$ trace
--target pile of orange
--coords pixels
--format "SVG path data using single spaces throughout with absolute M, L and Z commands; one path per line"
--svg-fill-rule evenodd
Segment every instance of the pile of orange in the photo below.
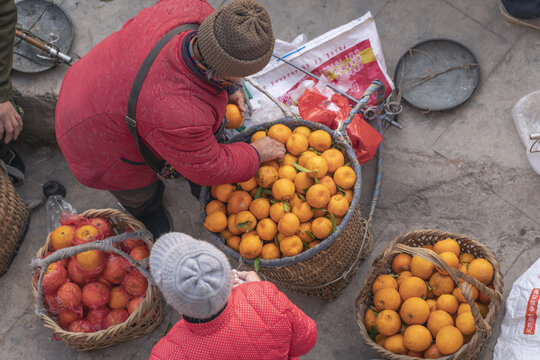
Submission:
M 287 152 L 282 160 L 262 163 L 255 177 L 241 183 L 212 186 L 211 193 L 213 198 L 206 206 L 206 219 L 204 226 L 210 231 L 219 233 L 226 245 L 237 251 L 245 258 L 277 259 L 282 257 L 293 256 L 316 246 L 334 231 L 348 211 L 353 198 L 356 175 L 350 164 L 346 164 L 342 151 L 333 146 L 331 135 L 323 130 L 311 131 L 308 127 L 300 126 L 293 130 L 282 124 L 272 125 L 267 131 L 259 131 L 253 134 L 251 143 L 267 135 L 286 146 Z
M 393 353 L 432 359 L 455 353 L 472 338 L 476 331 L 475 323 L 470 306 L 450 276 L 442 269 L 436 267 L 430 262 L 419 257 L 401 253 L 394 257 L 392 263 L 393 273 L 379 275 L 373 284 L 372 289 L 374 306 L 367 310 L 364 318 L 366 329 L 376 343 Z M 434 251 L 449 265 L 475 278 L 490 288 L 494 271 L 492 265 L 486 260 L 462 251 L 459 243 L 453 239 L 448 238 L 431 245 L 421 246 Z M 481 315 L 486 318 L 490 298 L 470 284 L 464 284 L 472 288 L 472 296 Z
M 44 303 L 50 315 L 54 317 L 63 329 L 73 332 L 94 332 L 124 322 L 144 301 L 148 284 L 147 279 L 123 257 L 112 252 L 89 250 L 51 264 L 47 269 L 43 278 L 42 286 L 44 297 Z M 114 235 L 111 223 L 105 218 L 86 218 L 76 215 L 76 222 L 67 222 L 55 229 L 50 235 L 50 245 L 45 257 L 57 250 L 75 245 L 103 239 Z M 149 248 L 143 240 L 130 239 L 115 245 L 136 260 L 141 260 L 149 256 Z M 36 285 L 40 273 L 35 273 L 34 280 Z

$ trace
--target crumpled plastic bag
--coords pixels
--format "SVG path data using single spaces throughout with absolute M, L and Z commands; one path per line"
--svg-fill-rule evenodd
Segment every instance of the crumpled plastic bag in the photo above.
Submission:
M 537 324 L 537 319 L 540 314 L 540 307 L 538 306 L 540 301 L 540 259 L 539 259 L 528 269 L 513 283 L 511 291 L 506 302 L 506 312 L 502 322 L 499 336 L 494 349 L 494 360 L 515 360 L 538 359 L 540 352 L 540 324 Z

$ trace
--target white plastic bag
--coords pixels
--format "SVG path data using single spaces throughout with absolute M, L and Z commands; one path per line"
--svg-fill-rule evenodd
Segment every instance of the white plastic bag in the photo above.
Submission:
M 526 155 L 530 164 L 536 173 L 540 175 L 540 142 L 531 139 L 529 135 L 540 133 L 540 89 L 523 97 L 518 101 L 512 110 L 512 116 L 518 133 L 525 147 Z
M 501 329 L 494 351 L 494 360 L 517 360 L 540 359 L 540 324 L 537 324 L 537 319 L 540 314 L 540 308 L 538 304 L 540 301 L 540 258 L 516 280 L 513 285 L 509 296 L 506 302 L 506 313 L 502 322 Z

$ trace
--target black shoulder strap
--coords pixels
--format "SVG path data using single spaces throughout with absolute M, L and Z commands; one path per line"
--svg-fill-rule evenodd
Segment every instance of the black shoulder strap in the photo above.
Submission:
M 136 109 L 138 97 L 146 76 L 150 68 L 158 55 L 165 45 L 176 35 L 189 30 L 194 30 L 198 28 L 199 24 L 184 24 L 170 31 L 160 39 L 160 40 L 154 47 L 144 61 L 139 70 L 133 83 L 129 96 L 127 111 L 127 115 L 125 118 L 129 130 L 136 143 L 140 153 L 143 158 L 148 165 L 154 172 L 159 173 L 163 167 L 165 161 L 159 161 L 152 151 L 140 140 L 137 130 L 136 113 Z

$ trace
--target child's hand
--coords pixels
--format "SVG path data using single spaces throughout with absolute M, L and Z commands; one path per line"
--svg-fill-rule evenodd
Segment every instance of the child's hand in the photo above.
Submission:
M 261 281 L 260 277 L 258 275 L 255 271 L 250 271 L 248 272 L 244 271 L 240 271 L 242 272 L 238 272 L 238 278 L 241 280 L 245 280 L 245 282 L 252 282 Z

